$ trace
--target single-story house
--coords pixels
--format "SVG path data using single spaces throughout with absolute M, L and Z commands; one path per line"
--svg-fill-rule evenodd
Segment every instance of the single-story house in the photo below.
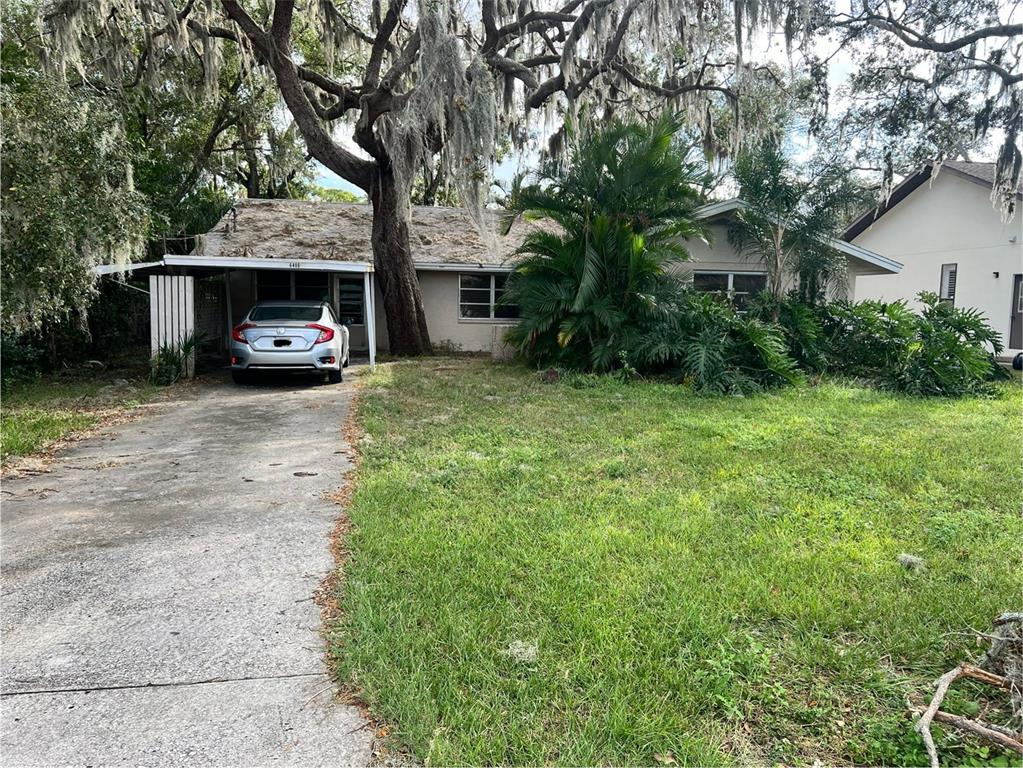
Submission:
M 940 165 L 926 164 L 896 186 L 886 203 L 861 215 L 842 236 L 846 241 L 904 263 L 902 272 L 884 277 L 863 277 L 857 282 L 856 299 L 904 300 L 918 307 L 916 296 L 927 290 L 958 306 L 976 308 L 986 315 L 993 328 L 1001 334 L 1009 355 L 1023 350 L 1023 250 L 1020 212 L 1012 222 L 1003 222 L 991 199 L 995 170 L 994 163 L 947 161 Z M 1023 184 L 1017 191 L 1017 198 L 1023 201 Z
M 376 350 L 389 348 L 381 295 L 374 279 L 370 236 L 372 211 L 368 205 L 286 200 L 242 200 L 186 255 L 168 255 L 158 262 L 130 265 L 137 274 L 149 273 L 154 347 L 197 328 L 208 338 L 224 338 L 254 302 L 269 299 L 325 299 L 331 301 L 340 318 L 351 321 L 351 348 L 375 358 Z M 464 210 L 457 208 L 413 207 L 411 243 L 431 338 L 437 348 L 467 351 L 492 351 L 515 320 L 516 309 L 497 304 L 529 223 L 519 221 L 507 236 L 495 235 L 487 244 Z M 730 217 L 743 203 L 731 200 L 706 205 L 698 211 L 712 233 L 712 243 L 690 242 L 691 261 L 677 267 L 699 289 L 728 292 L 739 305 L 767 284 L 764 266 L 743 257 L 728 243 L 727 226 Z M 854 244 L 836 240 L 831 243 L 848 257 L 849 295 L 855 291 L 855 281 L 865 275 L 894 275 L 902 265 Z

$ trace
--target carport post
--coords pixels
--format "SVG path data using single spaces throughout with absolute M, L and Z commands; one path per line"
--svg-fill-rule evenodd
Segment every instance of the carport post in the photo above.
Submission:
M 367 270 L 364 274 L 364 311 L 367 335 L 369 359 L 371 370 L 375 368 L 376 346 L 374 294 L 374 286 L 371 272 Z

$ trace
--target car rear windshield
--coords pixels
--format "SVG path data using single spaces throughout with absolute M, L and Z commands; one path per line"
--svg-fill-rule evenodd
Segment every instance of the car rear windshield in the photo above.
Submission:
M 248 319 L 256 322 L 277 320 L 288 321 L 315 321 L 320 319 L 322 310 L 321 306 L 271 305 L 263 305 L 253 308 Z

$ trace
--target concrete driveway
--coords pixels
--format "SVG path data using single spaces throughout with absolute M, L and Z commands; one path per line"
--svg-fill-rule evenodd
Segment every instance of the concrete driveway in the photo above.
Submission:
M 324 664 L 319 611 L 312 594 L 333 565 L 327 540 L 339 510 L 322 495 L 339 487 L 349 464 L 341 430 L 352 396 L 351 383 L 329 386 L 286 380 L 273 386 L 237 387 L 223 381 L 201 386 L 183 399 L 156 406 L 154 413 L 78 444 L 62 455 L 49 474 L 4 482 L 0 533 L 2 665 L 0 752 L 4 765 L 364 765 L 369 761 L 372 730 L 355 709 L 338 703 Z

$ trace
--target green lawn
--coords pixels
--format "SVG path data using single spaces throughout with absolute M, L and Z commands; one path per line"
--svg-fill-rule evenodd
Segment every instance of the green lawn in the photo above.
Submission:
M 101 420 L 127 410 L 152 396 L 155 388 L 141 380 L 131 381 L 104 376 L 80 375 L 76 376 L 48 376 L 35 381 L 14 383 L 4 387 L 0 401 L 0 460 L 5 462 L 14 457 L 19 457 L 42 452 L 54 443 L 75 433 L 85 431 L 99 424 Z
M 430 360 L 384 366 L 366 382 L 360 413 L 366 433 L 354 502 L 341 618 L 329 629 L 334 666 L 390 726 L 394 739 L 430 763 L 695 764 L 794 762 L 921 764 L 927 761 L 904 708 L 907 695 L 925 693 L 933 677 L 979 651 L 965 629 L 986 627 L 1001 609 L 1020 608 L 1021 396 L 1016 384 L 994 400 L 916 400 L 837 383 L 746 398 L 698 397 L 681 387 L 656 383 L 545 383 L 526 369 L 469 360 Z M 946 734 L 939 741 L 952 763 L 992 757 L 977 745 Z M 948 701 L 972 713 L 975 692 L 965 686 Z M 911 572 L 897 562 L 901 552 L 923 557 L 924 570 Z

